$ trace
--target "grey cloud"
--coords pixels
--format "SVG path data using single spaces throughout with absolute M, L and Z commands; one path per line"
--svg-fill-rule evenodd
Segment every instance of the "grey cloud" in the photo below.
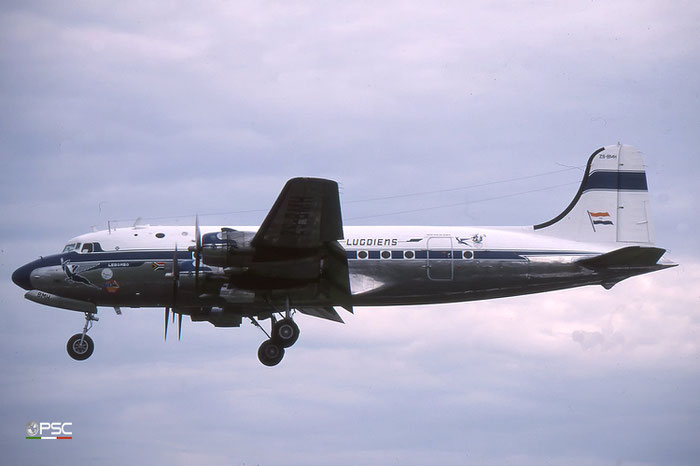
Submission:
M 604 350 L 616 347 L 620 345 L 624 345 L 625 341 L 624 335 L 614 332 L 606 335 L 605 333 L 598 331 L 593 332 L 581 330 L 573 331 L 571 336 L 573 341 L 578 342 L 585 351 L 599 347 Z

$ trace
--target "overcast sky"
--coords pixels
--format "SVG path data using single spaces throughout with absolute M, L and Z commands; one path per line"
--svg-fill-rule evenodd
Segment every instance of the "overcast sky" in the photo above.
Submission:
M 700 124 L 700 9 L 695 2 L 438 2 L 195 2 L 4 2 L 0 8 L 0 241 L 1 361 L 0 448 L 7 463 L 38 462 L 265 464 L 560 464 L 603 465 L 697 464 L 700 453 L 700 273 L 698 195 Z M 65 354 L 65 340 L 82 328 L 82 315 L 31 304 L 10 280 L 11 271 L 36 257 L 58 252 L 67 239 L 113 221 L 190 224 L 197 212 L 207 224 L 246 225 L 260 222 L 288 177 L 322 175 L 339 181 L 346 224 L 523 225 L 538 223 L 557 215 L 574 195 L 588 156 L 599 147 L 620 141 L 638 147 L 645 155 L 657 241 L 681 267 L 625 281 L 609 291 L 596 287 L 478 303 L 402 308 L 360 308 L 342 325 L 301 316 L 302 337 L 277 368 L 262 367 L 255 354 L 263 336 L 253 326 L 225 330 L 185 321 L 183 341 L 162 342 L 162 310 L 125 310 L 121 317 L 104 308 L 92 333 L 97 347 L 92 359 L 78 364 Z M 24 426 L 29 420 L 73 422 L 74 440 L 67 442 L 24 441 Z

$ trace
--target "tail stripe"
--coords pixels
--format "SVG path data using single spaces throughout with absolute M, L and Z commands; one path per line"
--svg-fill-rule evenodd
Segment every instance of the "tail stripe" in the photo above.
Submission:
M 590 174 L 586 181 L 583 191 L 596 190 L 616 190 L 639 191 L 648 191 L 646 176 L 645 172 L 598 171 Z

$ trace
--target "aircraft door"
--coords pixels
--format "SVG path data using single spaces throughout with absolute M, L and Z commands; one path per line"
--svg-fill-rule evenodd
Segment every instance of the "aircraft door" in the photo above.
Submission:
M 452 280 L 454 272 L 452 238 L 450 237 L 429 237 L 427 241 L 427 264 L 426 268 L 428 278 L 432 280 Z

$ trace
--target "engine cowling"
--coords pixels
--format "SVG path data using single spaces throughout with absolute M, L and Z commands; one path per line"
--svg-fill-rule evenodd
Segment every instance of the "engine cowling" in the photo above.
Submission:
M 254 249 L 249 245 L 255 233 L 235 230 L 229 228 L 225 228 L 218 232 L 207 233 L 202 236 L 202 262 L 207 265 L 217 267 L 246 267 L 251 263 Z
M 217 327 L 240 327 L 242 320 L 242 316 L 239 314 L 228 312 L 223 308 L 219 307 L 213 307 L 208 309 L 203 309 L 200 311 L 191 313 L 190 317 L 193 322 L 207 321 Z

